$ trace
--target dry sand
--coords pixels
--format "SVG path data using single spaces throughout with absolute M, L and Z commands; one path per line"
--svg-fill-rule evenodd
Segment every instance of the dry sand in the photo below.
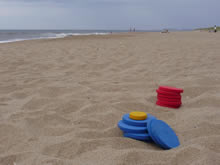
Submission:
M 28 41 L 4 44 L 0 44 L 0 165 L 59 165 L 220 165 L 220 159 L 220 34 L 201 32 L 174 32 L 169 34 L 153 33 L 135 33 L 104 36 L 87 36 L 59 39 Z M 122 115 L 134 110 L 138 110 L 153 114 L 158 118 L 164 120 L 173 127 L 180 139 L 181 146 L 175 149 L 166 151 L 161 149 L 155 145 L 121 137 L 122 133 L 117 127 L 117 122 L 121 119 Z M 156 106 L 156 90 L 159 85 L 169 85 L 184 88 L 183 99 L 183 106 L 179 109 L 172 109 Z

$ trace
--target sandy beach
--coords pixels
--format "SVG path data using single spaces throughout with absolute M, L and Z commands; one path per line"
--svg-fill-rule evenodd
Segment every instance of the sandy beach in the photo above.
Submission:
M 77 36 L 58 39 L 37 40 L 0 44 L 0 165 L 220 165 L 220 159 L 220 33 L 194 32 L 172 32 L 168 34 L 156 33 L 126 33 L 98 36 Z M 135 110 L 142 111 L 149 113 L 166 122 L 175 130 L 181 143 L 180 147 L 170 150 L 163 150 L 154 144 L 124 138 L 117 124 L 123 115 Z M 182 98 L 183 106 L 178 109 L 163 108 L 156 105 L 156 90 L 159 85 L 173 86 L 185 89 Z

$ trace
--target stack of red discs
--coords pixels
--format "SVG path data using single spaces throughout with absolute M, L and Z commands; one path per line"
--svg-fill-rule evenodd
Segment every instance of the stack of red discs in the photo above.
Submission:
M 183 89 L 173 87 L 163 86 L 159 86 L 159 87 L 156 91 L 158 95 L 157 96 L 157 100 L 156 104 L 160 106 L 172 108 L 178 108 L 182 105 L 181 98 L 181 93 L 183 93 Z

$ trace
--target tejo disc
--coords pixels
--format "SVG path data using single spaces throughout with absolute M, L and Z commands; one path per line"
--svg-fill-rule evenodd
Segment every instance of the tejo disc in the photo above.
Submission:
M 150 141 L 151 139 L 151 138 L 148 133 L 141 133 L 137 134 L 136 132 L 136 134 L 132 133 L 124 133 L 124 137 L 126 137 L 138 140 L 146 141 Z
M 178 137 L 174 131 L 168 124 L 161 120 L 158 120 L 154 119 L 149 122 L 148 127 L 149 134 L 150 136 L 156 144 L 165 149 L 170 149 L 178 147 L 180 144 Z
M 177 96 L 179 95 L 167 95 L 158 93 L 157 97 L 158 96 L 159 97 L 173 99 L 181 99 L 181 95 Z
M 133 113 L 132 111 L 129 115 L 130 118 L 134 120 L 145 120 L 147 118 L 147 114 L 145 112 L 135 111 Z
M 162 104 L 174 106 L 178 106 L 182 104 L 182 102 L 181 101 L 175 102 L 171 102 L 167 101 L 157 100 L 157 102 L 160 102 Z
M 123 132 L 130 133 L 147 133 L 147 127 L 141 127 L 128 125 L 121 120 L 118 122 L 118 126 Z
M 181 104 L 179 105 L 173 106 L 175 105 L 170 105 L 164 104 L 159 101 L 157 101 L 156 104 L 163 107 L 174 108 L 178 108 L 182 105 Z
M 183 89 L 179 88 L 172 87 L 164 86 L 159 86 L 159 90 L 170 92 L 182 93 L 183 91 Z
M 175 102 L 180 102 L 182 100 L 180 99 L 176 98 L 178 99 L 173 98 L 169 98 L 157 96 L 157 99 L 162 101 Z
M 177 96 L 181 96 L 180 93 L 173 92 L 169 92 L 158 89 L 155 91 L 159 94 L 166 95 Z

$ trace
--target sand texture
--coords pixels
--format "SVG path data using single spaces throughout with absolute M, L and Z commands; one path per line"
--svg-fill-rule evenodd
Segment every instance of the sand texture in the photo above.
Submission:
M 106 36 L 79 36 L 59 39 L 28 41 L 4 44 L 0 44 L 0 165 L 141 165 L 220 165 L 220 33 L 215 34 L 204 32 L 174 32 L 169 34 L 153 33 L 125 33 Z M 123 115 L 135 110 L 147 112 L 168 123 L 176 131 L 182 145 L 174 150 L 165 151 L 153 144 L 138 141 L 122 137 L 122 132 L 117 128 L 117 123 Z M 159 85 L 166 85 L 180 87 L 184 89 L 182 100 L 184 105 L 179 109 L 172 109 L 156 106 L 156 90 Z

